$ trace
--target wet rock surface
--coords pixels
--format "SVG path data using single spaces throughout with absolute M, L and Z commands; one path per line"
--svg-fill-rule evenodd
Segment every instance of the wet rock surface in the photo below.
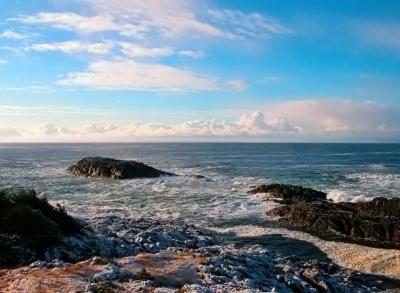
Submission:
M 381 277 L 372 278 L 367 275 L 343 269 L 330 263 L 323 263 L 312 261 L 303 261 L 292 258 L 282 258 L 273 254 L 259 246 L 254 245 L 244 248 L 240 248 L 232 246 L 212 246 L 195 249 L 183 249 L 171 248 L 155 254 L 143 253 L 137 255 L 120 258 L 106 259 L 97 257 L 73 264 L 63 263 L 59 261 L 45 262 L 12 270 L 0 271 L 0 292 L 52 292 L 56 291 L 73 292 L 173 292 L 177 293 L 188 292 L 329 292 L 390 292 L 399 287 L 399 281 Z
M 134 219 L 111 216 L 109 217 L 100 217 L 91 219 L 85 223 L 81 233 L 63 238 L 61 242 L 53 246 L 46 250 L 43 260 L 48 261 L 55 259 L 59 259 L 69 262 L 75 262 L 95 256 L 108 258 L 135 255 L 142 252 L 155 253 L 170 247 L 191 248 L 197 248 L 209 245 L 213 242 L 212 238 L 193 226 L 189 225 L 151 219 Z
M 326 199 L 326 193 L 309 188 L 305 188 L 301 186 L 290 185 L 282 184 L 271 184 L 267 185 L 260 185 L 249 191 L 250 194 L 264 193 L 268 194 L 268 199 L 281 203 L 288 204 L 295 202 L 308 202 L 316 200 L 322 200 Z
M 299 229 L 329 240 L 337 240 L 368 245 L 376 247 L 395 248 L 400 248 L 400 198 L 394 198 L 390 199 L 382 198 L 374 198 L 372 201 L 355 203 L 347 202 L 335 203 L 322 198 L 312 196 L 309 194 L 319 194 L 311 190 L 291 187 L 289 188 L 278 188 L 273 189 L 273 194 L 274 198 L 282 198 L 280 202 L 286 204 L 268 211 L 269 216 L 270 215 L 279 217 L 279 221 L 289 225 L 293 228 Z M 293 189 L 293 195 L 289 194 Z
M 75 262 L 95 256 L 106 257 L 118 257 L 146 252 L 154 253 L 170 247 L 198 248 L 212 243 L 211 237 L 205 235 L 198 229 L 190 225 L 150 219 L 142 219 L 122 218 L 113 216 L 92 218 L 88 220 L 76 220 L 68 215 L 61 207 L 53 207 L 44 199 L 37 198 L 34 190 L 28 189 L 13 188 L 0 191 L 0 267 L 9 267 L 27 264 L 37 260 L 44 261 L 50 261 L 54 259 L 71 262 Z
M 61 206 L 54 207 L 49 204 L 46 199 L 36 197 L 35 191 L 31 189 L 10 188 L 0 190 L 0 266 L 14 266 L 29 263 L 36 259 L 44 258 L 45 253 L 47 249 L 62 242 L 62 238 L 78 233 L 82 226 L 74 219 L 67 214 Z
M 141 162 L 125 160 L 118 160 L 109 158 L 97 157 L 86 157 L 77 162 L 76 164 L 69 167 L 67 171 L 76 176 L 97 177 L 103 177 L 115 179 L 123 179 L 146 178 L 151 178 L 163 176 L 175 176 L 175 174 L 156 169 Z

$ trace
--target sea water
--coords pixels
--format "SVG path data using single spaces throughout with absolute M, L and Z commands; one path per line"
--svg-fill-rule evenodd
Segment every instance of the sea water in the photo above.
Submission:
M 141 143 L 138 144 L 0 144 L 0 187 L 15 186 L 32 187 L 42 196 L 47 197 L 51 202 L 63 204 L 70 213 L 84 217 L 106 214 L 116 214 L 135 217 L 150 216 L 168 219 L 177 219 L 198 224 L 214 224 L 241 221 L 257 221 L 273 203 L 265 202 L 262 196 L 251 196 L 246 193 L 253 186 L 265 183 L 281 183 L 301 185 L 327 192 L 329 198 L 335 201 L 354 201 L 367 200 L 377 196 L 389 197 L 400 196 L 400 144 L 298 144 L 196 143 Z M 183 175 L 204 175 L 208 179 L 197 179 L 189 177 L 162 177 L 153 179 L 115 180 L 100 178 L 75 177 L 66 172 L 67 167 L 85 156 L 100 156 L 140 161 L 159 169 Z

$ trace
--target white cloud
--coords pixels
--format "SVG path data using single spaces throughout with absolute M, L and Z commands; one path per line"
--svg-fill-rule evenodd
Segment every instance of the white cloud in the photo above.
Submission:
M 242 80 L 230 80 L 226 82 L 227 86 L 231 88 L 232 90 L 237 91 L 243 91 L 247 89 L 247 87 L 248 87 L 246 82 Z
M 173 123 L 110 122 L 78 123 L 68 125 L 57 125 L 53 123 L 45 123 L 36 127 L 28 125 L 24 128 L 18 129 L 11 127 L 6 130 L 0 130 L 0 138 L 2 133 L 7 134 L 9 141 L 13 136 L 16 141 L 42 140 L 53 141 L 59 140 L 90 141 L 129 141 L 141 139 L 158 140 L 212 140 L 216 139 L 233 140 L 293 141 L 361 141 L 370 140 L 377 141 L 394 140 L 398 141 L 400 136 L 400 109 L 391 108 L 372 102 L 361 102 L 341 100 L 305 100 L 272 104 L 262 108 L 258 111 L 245 113 L 230 121 L 226 121 L 215 119 L 199 119 Z M 90 116 L 101 118 L 101 116 Z
M 10 29 L 7 29 L 0 33 L 0 38 L 3 38 L 17 40 L 21 40 L 26 39 L 30 37 L 30 35 L 18 33 Z
M 114 124 L 106 125 L 107 126 L 101 125 L 91 124 L 86 127 L 86 131 L 89 133 L 103 134 L 109 132 L 111 132 L 118 129 L 119 128 L 118 126 Z
M 0 60 L 0 65 L 6 64 L 9 62 L 7 60 L 1 59 Z
M 26 24 L 30 24 L 49 25 L 53 26 L 57 28 L 69 30 L 74 31 L 81 33 L 91 33 L 107 31 L 116 31 L 120 30 L 120 26 L 115 23 L 114 22 L 112 17 L 108 15 L 97 15 L 92 17 L 88 17 L 80 15 L 73 13 L 66 12 L 62 13 L 47 13 L 43 12 L 35 15 L 9 19 L 9 20 L 18 21 Z
M 303 135 L 309 137 L 335 137 L 337 138 L 342 137 L 353 138 L 390 136 L 396 133 L 400 134 L 400 109 L 392 108 L 373 102 L 367 102 L 343 100 L 338 99 L 324 100 L 315 100 L 293 101 L 269 105 L 265 111 L 271 119 L 277 119 L 282 118 L 293 123 L 303 130 Z M 384 130 L 381 125 L 385 125 Z
M 291 32 L 276 21 L 257 13 L 246 14 L 240 11 L 222 10 L 211 10 L 206 7 L 189 0 L 134 0 L 130 1 L 122 0 L 86 0 L 92 11 L 92 15 L 86 16 L 70 12 L 60 12 L 54 13 L 44 12 L 29 16 L 21 16 L 12 20 L 28 24 L 47 25 L 80 33 L 94 33 L 112 31 L 117 32 L 121 35 L 142 38 L 149 35 L 159 34 L 169 37 L 188 35 L 193 37 L 204 36 L 235 39 L 254 38 L 265 38 L 270 36 L 290 33 Z
M 126 90 L 144 90 L 167 91 L 187 91 L 210 90 L 214 90 L 218 88 L 216 80 L 210 76 L 198 74 L 187 70 L 183 70 L 165 65 L 149 63 L 142 63 L 131 60 L 120 60 L 116 61 L 103 61 L 91 63 L 85 72 L 70 73 L 66 79 L 59 81 L 59 85 L 80 86 L 97 89 Z
M 167 36 L 177 36 L 185 34 L 219 37 L 223 37 L 224 33 L 219 29 L 208 23 L 199 19 L 196 13 L 196 8 L 191 1 L 183 0 L 171 0 L 167 1 L 159 0 L 136 0 L 132 1 L 120 0 L 87 0 L 99 14 L 112 14 L 117 19 L 123 20 L 121 27 L 120 33 L 124 35 L 137 35 L 137 32 L 143 33 L 160 33 Z
M 120 42 L 121 50 L 122 48 L 122 53 L 127 56 L 132 58 L 139 57 L 161 57 L 170 56 L 174 54 L 174 49 L 173 49 L 169 47 L 158 47 L 148 48 L 140 46 L 136 44 L 125 42 Z
M 188 57 L 195 59 L 199 59 L 205 56 L 205 53 L 203 51 L 197 50 L 199 51 L 186 50 L 182 50 L 178 52 L 178 55 Z
M 51 136 L 58 135 L 59 133 L 59 129 L 54 124 L 48 123 L 44 125 L 38 127 L 39 132 L 43 133 L 44 134 L 47 136 Z
M 86 43 L 78 41 L 66 41 L 66 42 L 35 44 L 30 46 L 25 49 L 32 50 L 42 52 L 56 51 L 60 51 L 68 54 L 72 54 L 78 52 L 85 52 L 95 54 L 99 54 L 101 55 L 108 54 L 113 47 L 113 43 L 109 42 L 93 43 Z
M 267 136 L 272 137 L 279 137 L 291 133 L 295 133 L 299 130 L 293 126 L 289 127 L 283 122 L 267 122 L 261 112 L 256 112 L 251 114 L 241 116 L 239 120 L 234 122 L 218 121 L 214 119 L 204 120 L 200 119 L 187 121 L 175 124 L 129 123 L 95 124 L 91 124 L 77 128 L 66 127 L 64 126 L 58 127 L 51 123 L 47 123 L 31 130 L 27 129 L 23 131 L 28 137 L 52 138 L 56 137 L 63 138 L 82 138 L 91 140 L 102 139 L 114 139 L 153 138 L 211 138 L 215 137 L 226 138 L 246 138 Z
M 44 85 L 38 85 L 28 84 L 26 85 L 21 85 L 15 86 L 11 85 L 5 86 L 0 85 L 0 91 L 4 91 L 16 93 L 27 92 L 29 92 L 29 94 L 41 94 L 52 93 L 56 91 L 53 87 Z

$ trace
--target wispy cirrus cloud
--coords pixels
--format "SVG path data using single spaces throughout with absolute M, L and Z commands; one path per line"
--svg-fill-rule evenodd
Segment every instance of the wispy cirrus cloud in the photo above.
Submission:
M 175 50 L 170 47 L 144 47 L 136 43 L 124 42 L 108 41 L 92 43 L 79 41 L 67 41 L 63 42 L 33 44 L 24 49 L 28 51 L 49 52 L 58 51 L 68 54 L 83 53 L 88 53 L 100 55 L 106 55 L 112 53 L 112 49 L 118 49 L 121 54 L 132 58 L 153 57 L 166 57 L 175 54 Z
M 61 106 L 49 105 L 27 106 L 4 105 L 0 105 L 0 114 L 2 117 L 13 116 L 40 116 L 59 115 L 61 114 L 69 116 L 72 115 L 93 115 L 97 114 L 103 116 L 108 112 L 106 110 L 92 109 L 94 110 L 84 109 L 74 106 Z
M 42 52 L 60 51 L 64 53 L 71 54 L 79 52 L 85 52 L 95 54 L 103 55 L 108 54 L 114 45 L 112 42 L 87 43 L 79 41 L 65 41 L 67 42 L 46 43 L 38 44 L 34 44 L 26 48 L 26 50 L 30 50 Z
M 236 10 L 209 10 L 208 12 L 211 17 L 211 22 L 220 27 L 225 31 L 230 33 L 228 34 L 233 38 L 238 38 L 245 39 L 249 38 L 258 39 L 263 39 L 278 35 L 292 34 L 293 32 L 282 25 L 277 21 L 258 13 L 246 13 Z
M 121 29 L 119 25 L 114 22 L 112 17 L 107 15 L 84 16 L 71 12 L 60 12 L 56 13 L 43 12 L 33 15 L 23 16 L 11 18 L 7 19 L 10 21 L 14 21 L 26 24 L 37 25 L 47 25 L 52 26 L 56 28 L 74 31 L 80 33 L 93 33 L 107 31 L 117 31 Z
M 25 85 L 9 85 L 3 86 L 5 85 L 0 85 L 0 91 L 10 92 L 17 93 L 28 92 L 31 94 L 38 94 L 51 93 L 55 92 L 55 90 L 52 86 L 42 85 L 31 84 L 27 84 Z
M 43 12 L 33 15 L 16 17 L 9 19 L 21 23 L 35 25 L 47 25 L 61 29 L 64 29 L 86 34 L 113 31 L 123 36 L 142 38 L 147 35 L 159 34 L 164 36 L 171 37 L 186 35 L 236 39 L 253 38 L 264 38 L 291 33 L 291 31 L 275 20 L 258 13 L 245 13 L 233 10 L 213 10 L 198 6 L 194 1 L 184 0 L 173 0 L 169 1 L 155 0 L 137 0 L 133 1 L 117 0 L 86 0 L 85 2 L 90 5 L 92 11 L 91 15 L 82 15 L 72 12 Z
M 33 26 L 50 27 L 75 32 L 78 39 L 58 42 L 45 42 L 26 45 L 25 51 L 46 52 L 60 52 L 68 54 L 84 54 L 84 58 L 90 54 L 102 56 L 103 61 L 91 62 L 83 71 L 67 73 L 63 80 L 57 82 L 61 85 L 77 86 L 94 89 L 170 91 L 206 91 L 217 90 L 224 86 L 236 91 L 244 91 L 248 85 L 241 79 L 218 82 L 219 78 L 206 74 L 198 73 L 190 69 L 181 69 L 172 65 L 166 60 L 159 60 L 158 64 L 139 62 L 141 59 L 158 58 L 177 56 L 199 59 L 206 55 L 202 50 L 187 48 L 181 49 L 170 46 L 171 38 L 207 38 L 238 39 L 267 38 L 274 36 L 290 34 L 292 32 L 276 21 L 259 13 L 246 13 L 234 10 L 222 10 L 210 9 L 206 4 L 191 0 L 136 0 L 132 1 L 120 0 L 84 0 L 85 9 L 83 14 L 74 11 L 42 12 L 32 15 L 21 15 L 7 20 Z
M 161 57 L 170 56 L 174 54 L 175 52 L 173 48 L 169 47 L 144 47 L 137 44 L 125 42 L 120 42 L 119 45 L 121 48 L 122 53 L 127 56 L 132 58 L 139 57 Z
M 10 39 L 15 40 L 21 40 L 28 39 L 32 37 L 32 34 L 25 34 L 16 32 L 10 29 L 7 29 L 0 33 L 0 38 Z
M 203 51 L 199 50 L 194 51 L 192 50 L 182 50 L 178 52 L 178 55 L 188 57 L 195 59 L 199 59 L 204 57 L 205 55 L 205 53 Z

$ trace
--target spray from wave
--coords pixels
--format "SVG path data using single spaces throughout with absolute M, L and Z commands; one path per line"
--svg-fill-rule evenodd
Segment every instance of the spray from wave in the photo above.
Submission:
M 337 189 L 335 189 L 330 191 L 327 195 L 327 199 L 332 201 L 336 203 L 341 202 L 351 202 L 355 203 L 360 202 L 367 202 L 373 200 L 374 197 L 361 194 L 359 195 L 352 195 L 345 191 Z

